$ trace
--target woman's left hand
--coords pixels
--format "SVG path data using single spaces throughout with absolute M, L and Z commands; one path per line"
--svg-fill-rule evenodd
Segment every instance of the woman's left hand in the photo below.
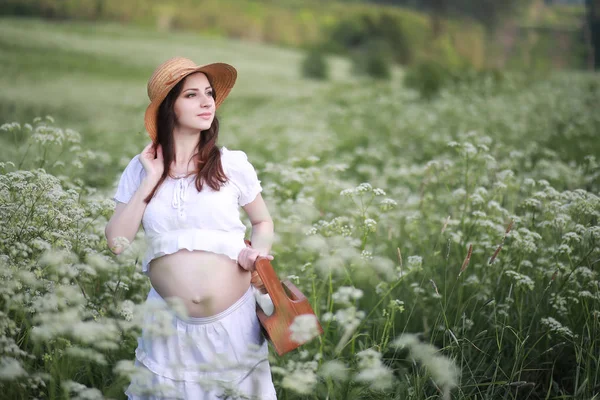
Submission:
M 242 249 L 238 255 L 238 264 L 244 269 L 248 271 L 253 271 L 255 268 L 255 263 L 256 259 L 260 256 L 265 256 L 269 261 L 274 259 L 273 255 L 263 254 L 258 250 L 251 247 L 247 247 Z

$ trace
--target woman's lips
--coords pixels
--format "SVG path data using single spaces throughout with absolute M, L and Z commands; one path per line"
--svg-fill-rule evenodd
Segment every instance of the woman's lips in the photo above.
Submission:
M 202 118 L 207 120 L 211 118 L 212 114 L 210 113 L 205 113 L 197 115 Z

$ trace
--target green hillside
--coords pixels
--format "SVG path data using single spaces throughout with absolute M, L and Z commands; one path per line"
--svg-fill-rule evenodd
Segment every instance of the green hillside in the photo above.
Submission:
M 237 143 L 240 134 L 247 135 L 252 127 L 235 125 L 234 118 L 228 118 L 230 114 L 249 113 L 259 109 L 269 114 L 260 115 L 263 124 L 274 124 L 279 117 L 276 111 L 309 102 L 321 93 L 341 82 L 351 79 L 349 62 L 331 57 L 332 81 L 327 84 L 301 80 L 299 66 L 302 55 L 299 51 L 239 41 L 201 36 L 193 33 L 159 33 L 149 30 L 112 24 L 91 25 L 84 23 L 50 23 L 27 19 L 5 19 L 0 20 L 0 59 L 2 74 L 0 78 L 0 121 L 30 121 L 37 116 L 52 115 L 60 125 L 78 130 L 84 135 L 84 146 L 100 150 L 108 150 L 117 146 L 130 153 L 146 140 L 143 130 L 143 114 L 147 105 L 146 82 L 156 65 L 172 56 L 185 55 L 200 63 L 219 61 L 232 63 L 239 70 L 239 78 L 232 96 L 224 105 L 221 111 L 224 134 L 220 140 L 224 143 Z M 326 116 L 317 115 L 312 123 L 316 124 Z M 5 145 L 2 152 L 11 152 Z M 4 153 L 2 159 L 11 158 Z

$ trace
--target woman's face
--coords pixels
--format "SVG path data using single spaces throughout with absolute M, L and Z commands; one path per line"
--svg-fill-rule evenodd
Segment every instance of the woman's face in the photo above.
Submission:
M 174 104 L 174 110 L 177 120 L 177 128 L 185 130 L 190 130 L 203 131 L 209 129 L 213 121 L 215 114 L 215 102 L 213 96 L 213 89 L 204 73 L 199 72 L 187 76 L 184 81 L 182 90 Z

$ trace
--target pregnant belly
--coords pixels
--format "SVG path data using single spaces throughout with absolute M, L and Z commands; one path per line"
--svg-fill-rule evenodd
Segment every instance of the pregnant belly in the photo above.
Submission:
M 165 300 L 174 297 L 183 302 L 189 317 L 203 317 L 215 315 L 225 310 L 236 302 L 249 288 L 251 275 L 226 255 L 203 251 L 191 251 L 183 249 L 175 253 L 163 256 L 153 260 L 149 266 L 149 276 L 153 287 Z

